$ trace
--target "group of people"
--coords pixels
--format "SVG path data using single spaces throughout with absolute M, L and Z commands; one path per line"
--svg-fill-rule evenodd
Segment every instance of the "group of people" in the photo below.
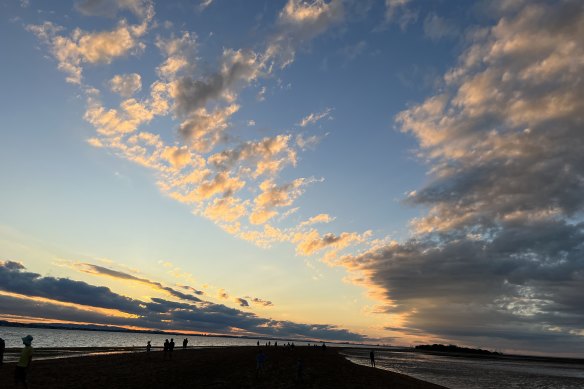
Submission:
M 163 347 L 164 359 L 172 359 L 172 351 L 173 353 L 175 347 L 175 343 L 173 338 L 171 338 L 170 341 L 166 338 Z M 189 342 L 187 338 L 186 337 L 183 341 L 182 346 L 183 350 L 186 350 Z M 149 354 L 152 348 L 151 341 L 148 341 L 146 346 L 146 350 Z
M 27 376 L 28 370 L 30 366 L 32 360 L 33 350 L 32 345 L 33 337 L 30 335 L 28 335 L 24 337 L 23 336 L 22 340 L 24 347 L 21 352 L 19 359 L 15 368 L 15 384 L 17 387 L 21 385 L 28 389 Z M 4 367 L 3 366 L 3 361 L 5 349 L 5 343 L 4 339 L 0 338 L 0 368 Z

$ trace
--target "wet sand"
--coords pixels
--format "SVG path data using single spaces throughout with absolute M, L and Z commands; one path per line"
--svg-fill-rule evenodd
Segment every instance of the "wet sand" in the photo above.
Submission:
M 329 348 L 325 350 L 311 347 L 298 347 L 294 349 L 276 348 L 263 348 L 266 358 L 264 372 L 260 377 L 256 377 L 256 357 L 259 347 L 227 347 L 200 349 L 175 349 L 171 360 L 164 360 L 160 351 L 102 355 L 33 361 L 29 373 L 29 388 L 38 388 L 211 388 L 374 388 L 437 389 L 443 387 L 402 375 L 351 363 L 339 354 L 340 349 Z M 5 364 L 0 370 L 0 388 L 13 388 L 14 363 Z M 297 379 L 297 367 L 299 358 L 303 365 L 302 379 Z

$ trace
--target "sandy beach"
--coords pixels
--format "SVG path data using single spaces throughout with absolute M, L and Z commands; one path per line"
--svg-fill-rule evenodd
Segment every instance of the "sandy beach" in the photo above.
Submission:
M 291 350 L 280 347 L 263 348 L 266 358 L 263 374 L 256 376 L 256 357 L 259 347 L 229 347 L 217 348 L 174 350 L 171 360 L 165 360 L 161 351 L 100 355 L 33 361 L 29 374 L 29 388 L 194 388 L 385 388 L 429 389 L 442 387 L 403 375 L 354 364 L 346 360 L 337 349 L 330 348 L 326 350 L 310 347 L 297 347 Z M 0 387 L 13 388 L 14 363 L 5 363 L 0 372 Z M 298 378 L 298 360 L 302 363 L 302 376 Z

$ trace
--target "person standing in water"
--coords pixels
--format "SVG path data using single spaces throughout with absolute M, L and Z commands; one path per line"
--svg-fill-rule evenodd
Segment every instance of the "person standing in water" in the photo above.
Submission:
M 32 356 L 33 352 L 32 345 L 33 337 L 30 335 L 26 335 L 28 336 L 22 338 L 22 341 L 25 346 L 21 352 L 21 354 L 15 370 L 15 385 L 18 386 L 21 384 L 23 384 L 25 388 L 28 388 L 27 379 L 27 374 L 32 360 Z

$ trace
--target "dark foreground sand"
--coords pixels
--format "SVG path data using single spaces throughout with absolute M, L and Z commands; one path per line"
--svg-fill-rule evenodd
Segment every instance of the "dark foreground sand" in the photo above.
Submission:
M 256 378 L 256 357 L 259 347 L 229 347 L 204 349 L 174 350 L 172 360 L 163 360 L 163 352 L 117 354 L 34 361 L 29 372 L 29 385 L 30 389 L 43 388 L 144 388 L 303 388 L 389 388 L 434 389 L 443 387 L 398 374 L 353 364 L 340 355 L 337 349 L 324 349 L 308 347 L 297 347 L 293 350 L 281 348 L 263 348 L 266 358 L 264 375 Z M 13 388 L 14 363 L 9 363 L 0 368 L 0 388 Z M 303 376 L 301 380 L 297 379 L 297 362 L 300 358 L 303 364 Z

